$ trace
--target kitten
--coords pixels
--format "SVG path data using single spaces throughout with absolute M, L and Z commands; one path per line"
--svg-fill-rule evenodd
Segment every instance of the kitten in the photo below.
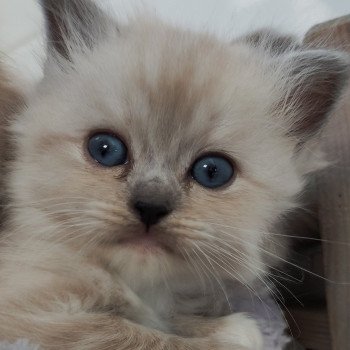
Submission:
M 317 133 L 340 93 L 347 77 L 348 63 L 340 53 L 305 49 L 270 32 L 257 33 L 231 43 L 222 42 L 212 36 L 174 28 L 155 19 L 135 19 L 119 27 L 88 0 L 43 1 L 47 25 L 49 50 L 44 78 L 27 108 L 11 125 L 16 155 L 7 181 L 12 208 L 0 254 L 0 338 L 10 341 L 23 337 L 38 343 L 45 349 L 255 349 L 262 347 L 261 333 L 252 319 L 240 313 L 219 317 L 224 311 L 210 310 L 210 306 L 223 300 L 231 283 L 243 283 L 251 290 L 257 280 L 265 278 L 269 267 L 283 258 L 279 237 L 271 233 L 285 213 L 298 205 L 297 198 L 303 187 L 306 174 L 316 167 L 307 145 L 316 139 Z

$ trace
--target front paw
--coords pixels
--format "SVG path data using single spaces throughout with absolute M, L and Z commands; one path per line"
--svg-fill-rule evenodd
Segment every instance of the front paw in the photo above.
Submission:
M 238 313 L 227 316 L 218 319 L 219 323 L 217 327 L 213 332 L 210 337 L 212 339 L 216 342 L 223 344 L 227 344 L 227 349 L 236 349 L 235 344 L 239 350 L 238 346 L 242 347 L 242 349 L 253 350 L 263 350 L 263 339 L 262 334 L 255 320 L 242 313 Z

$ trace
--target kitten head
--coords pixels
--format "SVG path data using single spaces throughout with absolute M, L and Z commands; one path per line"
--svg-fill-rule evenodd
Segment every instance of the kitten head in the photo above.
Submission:
M 206 34 L 199 34 L 171 27 L 153 18 L 131 20 L 129 24 L 119 27 L 89 1 L 75 0 L 53 1 L 43 1 L 47 21 L 49 50 L 44 79 L 25 113 L 19 116 L 13 127 L 17 144 L 17 156 L 10 185 L 20 224 L 32 227 L 39 237 L 68 245 L 105 262 L 109 266 L 134 283 L 155 282 L 165 277 L 174 281 L 178 275 L 192 274 L 203 280 L 236 279 L 248 284 L 267 270 L 263 260 L 277 251 L 270 252 L 273 226 L 280 217 L 297 204 L 297 196 L 302 189 L 305 175 L 315 167 L 307 153 L 307 144 L 312 141 L 332 107 L 345 81 L 347 63 L 342 54 L 320 50 L 302 50 L 292 43 L 270 33 L 226 43 Z

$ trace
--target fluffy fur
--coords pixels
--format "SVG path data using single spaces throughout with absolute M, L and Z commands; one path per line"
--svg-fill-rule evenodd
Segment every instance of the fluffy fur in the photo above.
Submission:
M 0 203 L 1 207 L 0 212 L 0 223 L 4 222 L 3 212 L 4 214 L 3 207 L 7 201 L 5 194 L 3 181 L 6 173 L 5 166 L 6 162 L 10 160 L 12 152 L 8 152 L 7 147 L 9 143 L 7 128 L 11 121 L 14 114 L 20 110 L 24 103 L 24 99 L 20 90 L 12 80 L 4 67 L 3 68 L 0 61 L 0 161 Z
M 169 26 L 154 18 L 137 18 L 121 28 L 88 1 L 77 0 L 43 1 L 48 26 L 49 52 L 44 78 L 27 108 L 10 127 L 17 152 L 7 181 L 12 202 L 11 216 L 1 250 L 0 283 L 0 337 L 11 342 L 22 337 L 40 344 L 45 349 L 236 349 L 261 349 L 261 334 L 253 320 L 240 313 L 217 317 L 230 312 L 225 301 L 228 288 L 235 283 L 242 283 L 251 291 L 256 280 L 267 280 L 267 271 L 285 257 L 282 242 L 275 230 L 283 215 L 295 207 L 307 173 L 314 170 L 316 166 L 308 145 L 314 141 L 320 126 L 334 104 L 345 82 L 348 63 L 340 53 L 301 48 L 271 32 L 264 32 L 228 43 L 219 41 L 211 35 L 194 33 Z M 215 190 L 204 189 L 190 178 L 189 170 L 194 160 L 207 152 L 220 152 L 233 159 L 236 175 L 231 185 Z M 85 148 L 88 136 L 99 130 L 107 130 L 121 136 L 128 148 L 129 162 L 124 166 L 102 169 L 89 156 Z M 130 208 L 130 199 L 135 198 L 168 198 L 174 209 L 173 213 L 151 229 L 151 244 L 141 243 L 145 228 Z

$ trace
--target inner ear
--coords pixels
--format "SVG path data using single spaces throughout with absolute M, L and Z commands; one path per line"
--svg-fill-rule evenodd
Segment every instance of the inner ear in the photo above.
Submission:
M 285 81 L 285 94 L 282 102 L 288 109 L 291 116 L 289 129 L 291 133 L 303 138 L 310 136 L 319 130 L 336 104 L 348 80 L 349 74 L 349 59 L 345 54 L 335 51 L 319 50 L 292 51 L 283 57 L 283 64 L 286 70 Z
M 111 21 L 91 0 L 39 0 L 43 9 L 45 20 L 49 54 L 58 54 L 66 59 L 70 60 L 72 51 L 77 48 L 83 49 L 86 48 L 92 48 L 106 33 Z

